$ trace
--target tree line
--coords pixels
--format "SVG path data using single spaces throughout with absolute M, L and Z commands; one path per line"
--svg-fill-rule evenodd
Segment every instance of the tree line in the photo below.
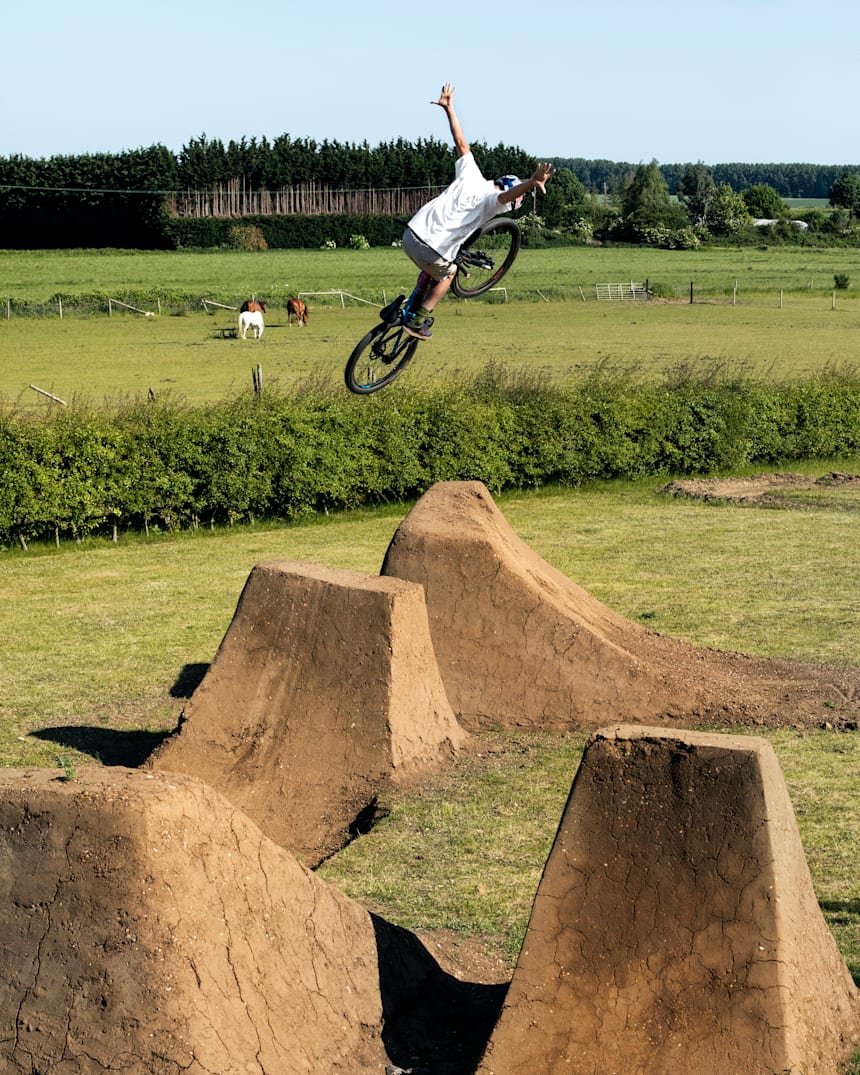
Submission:
M 403 214 L 452 180 L 455 156 L 449 143 L 432 138 L 413 143 L 398 139 L 375 146 L 279 136 L 273 140 L 251 138 L 225 143 L 203 135 L 190 141 L 177 155 L 160 145 L 114 154 L 94 154 L 33 159 L 17 155 L 0 159 L 0 246 L 14 248 L 101 247 L 158 248 L 229 243 L 229 219 L 254 215 L 257 248 L 304 235 L 316 243 L 320 226 L 300 223 L 316 215 L 340 217 L 346 229 L 357 216 L 388 218 Z M 619 241 L 688 246 L 731 233 L 736 237 L 757 213 L 735 201 L 750 190 L 772 191 L 778 202 L 785 197 L 830 197 L 833 205 L 848 212 L 830 229 L 841 242 L 848 237 L 860 206 L 854 204 L 853 183 L 860 183 L 860 167 L 801 164 L 662 165 L 556 158 L 558 173 L 539 202 L 528 198 L 522 212 L 526 241 Z M 486 176 L 510 173 L 528 176 L 537 161 L 519 147 L 472 143 L 476 159 Z M 821 234 L 833 221 L 813 217 L 804 224 Z M 206 226 L 183 225 L 183 217 L 212 216 Z M 789 216 L 786 206 L 768 215 L 779 221 Z M 799 240 L 799 228 L 782 237 Z M 397 191 L 401 197 L 378 198 Z
M 807 163 L 722 163 L 708 166 L 716 185 L 729 185 L 737 193 L 752 186 L 765 185 L 772 187 L 781 198 L 808 199 L 828 199 L 834 182 L 846 172 L 860 172 L 860 164 L 822 165 Z M 568 167 L 587 190 L 595 194 L 603 194 L 618 190 L 637 169 L 636 163 L 578 158 L 559 158 L 553 161 L 557 167 Z M 663 164 L 659 167 L 670 193 L 676 195 L 689 163 Z

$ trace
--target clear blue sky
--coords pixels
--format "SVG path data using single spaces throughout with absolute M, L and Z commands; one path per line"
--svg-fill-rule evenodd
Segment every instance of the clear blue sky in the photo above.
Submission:
M 0 156 L 44 157 L 110 152 L 161 144 L 176 152 L 202 134 L 223 140 L 281 136 L 357 143 L 448 136 L 443 113 L 429 104 L 447 79 L 456 83 L 458 112 L 470 140 L 515 145 L 538 157 L 557 156 L 668 163 L 793 162 L 848 164 L 860 162 L 857 134 L 857 42 L 860 35 L 860 2 L 833 0 L 820 6 L 794 0 L 725 0 L 719 5 L 639 0 L 480 4 L 472 0 L 424 5 L 335 0 L 305 3 L 227 5 L 220 0 L 153 0 L 137 5 L 91 0 L 70 4 L 6 5 L 2 27 Z

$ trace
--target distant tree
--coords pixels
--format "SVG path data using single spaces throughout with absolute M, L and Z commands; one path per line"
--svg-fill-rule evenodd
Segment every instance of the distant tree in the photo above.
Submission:
M 737 193 L 727 184 L 720 184 L 715 189 L 709 201 L 707 210 L 706 225 L 713 234 L 725 236 L 736 233 L 749 223 L 750 217 L 743 197 Z
M 779 220 L 787 217 L 787 207 L 775 189 L 768 184 L 757 184 L 742 191 L 741 194 L 750 215 L 754 218 Z
M 623 194 L 622 203 L 622 214 L 627 230 L 636 231 L 652 228 L 682 226 L 686 221 L 681 219 L 678 206 L 671 199 L 666 182 L 655 159 L 647 165 L 639 165 Z
M 569 168 L 560 168 L 547 185 L 545 196 L 539 199 L 538 203 L 541 215 L 547 227 L 553 228 L 570 226 L 583 219 L 588 211 L 588 199 L 584 186 Z
M 845 172 L 834 181 L 830 190 L 829 201 L 831 206 L 846 209 L 851 217 L 860 216 L 860 175 L 855 172 Z
M 677 193 L 679 201 L 684 205 L 693 221 L 698 224 L 703 224 L 706 217 L 708 203 L 715 189 L 715 183 L 711 170 L 701 162 L 694 165 L 690 164 L 686 165 L 678 185 Z

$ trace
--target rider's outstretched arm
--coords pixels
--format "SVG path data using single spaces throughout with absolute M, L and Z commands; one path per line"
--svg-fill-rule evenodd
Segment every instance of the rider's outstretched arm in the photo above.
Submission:
M 447 82 L 443 87 L 440 98 L 430 103 L 438 105 L 444 109 L 447 115 L 451 134 L 458 157 L 464 156 L 470 152 L 470 146 L 466 139 L 453 105 L 454 85 Z

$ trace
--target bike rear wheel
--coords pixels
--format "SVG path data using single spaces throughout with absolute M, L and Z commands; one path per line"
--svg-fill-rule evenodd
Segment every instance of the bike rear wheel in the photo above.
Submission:
M 400 325 L 390 326 L 383 323 L 375 327 L 361 339 L 354 349 L 347 362 L 344 373 L 346 387 L 353 393 L 362 395 L 376 392 L 392 382 L 402 371 L 410 361 L 420 341 L 406 333 Z
M 457 297 L 468 298 L 483 294 L 498 284 L 511 267 L 519 251 L 521 243 L 521 232 L 515 221 L 497 217 L 464 243 L 457 257 L 458 268 L 450 287 Z

